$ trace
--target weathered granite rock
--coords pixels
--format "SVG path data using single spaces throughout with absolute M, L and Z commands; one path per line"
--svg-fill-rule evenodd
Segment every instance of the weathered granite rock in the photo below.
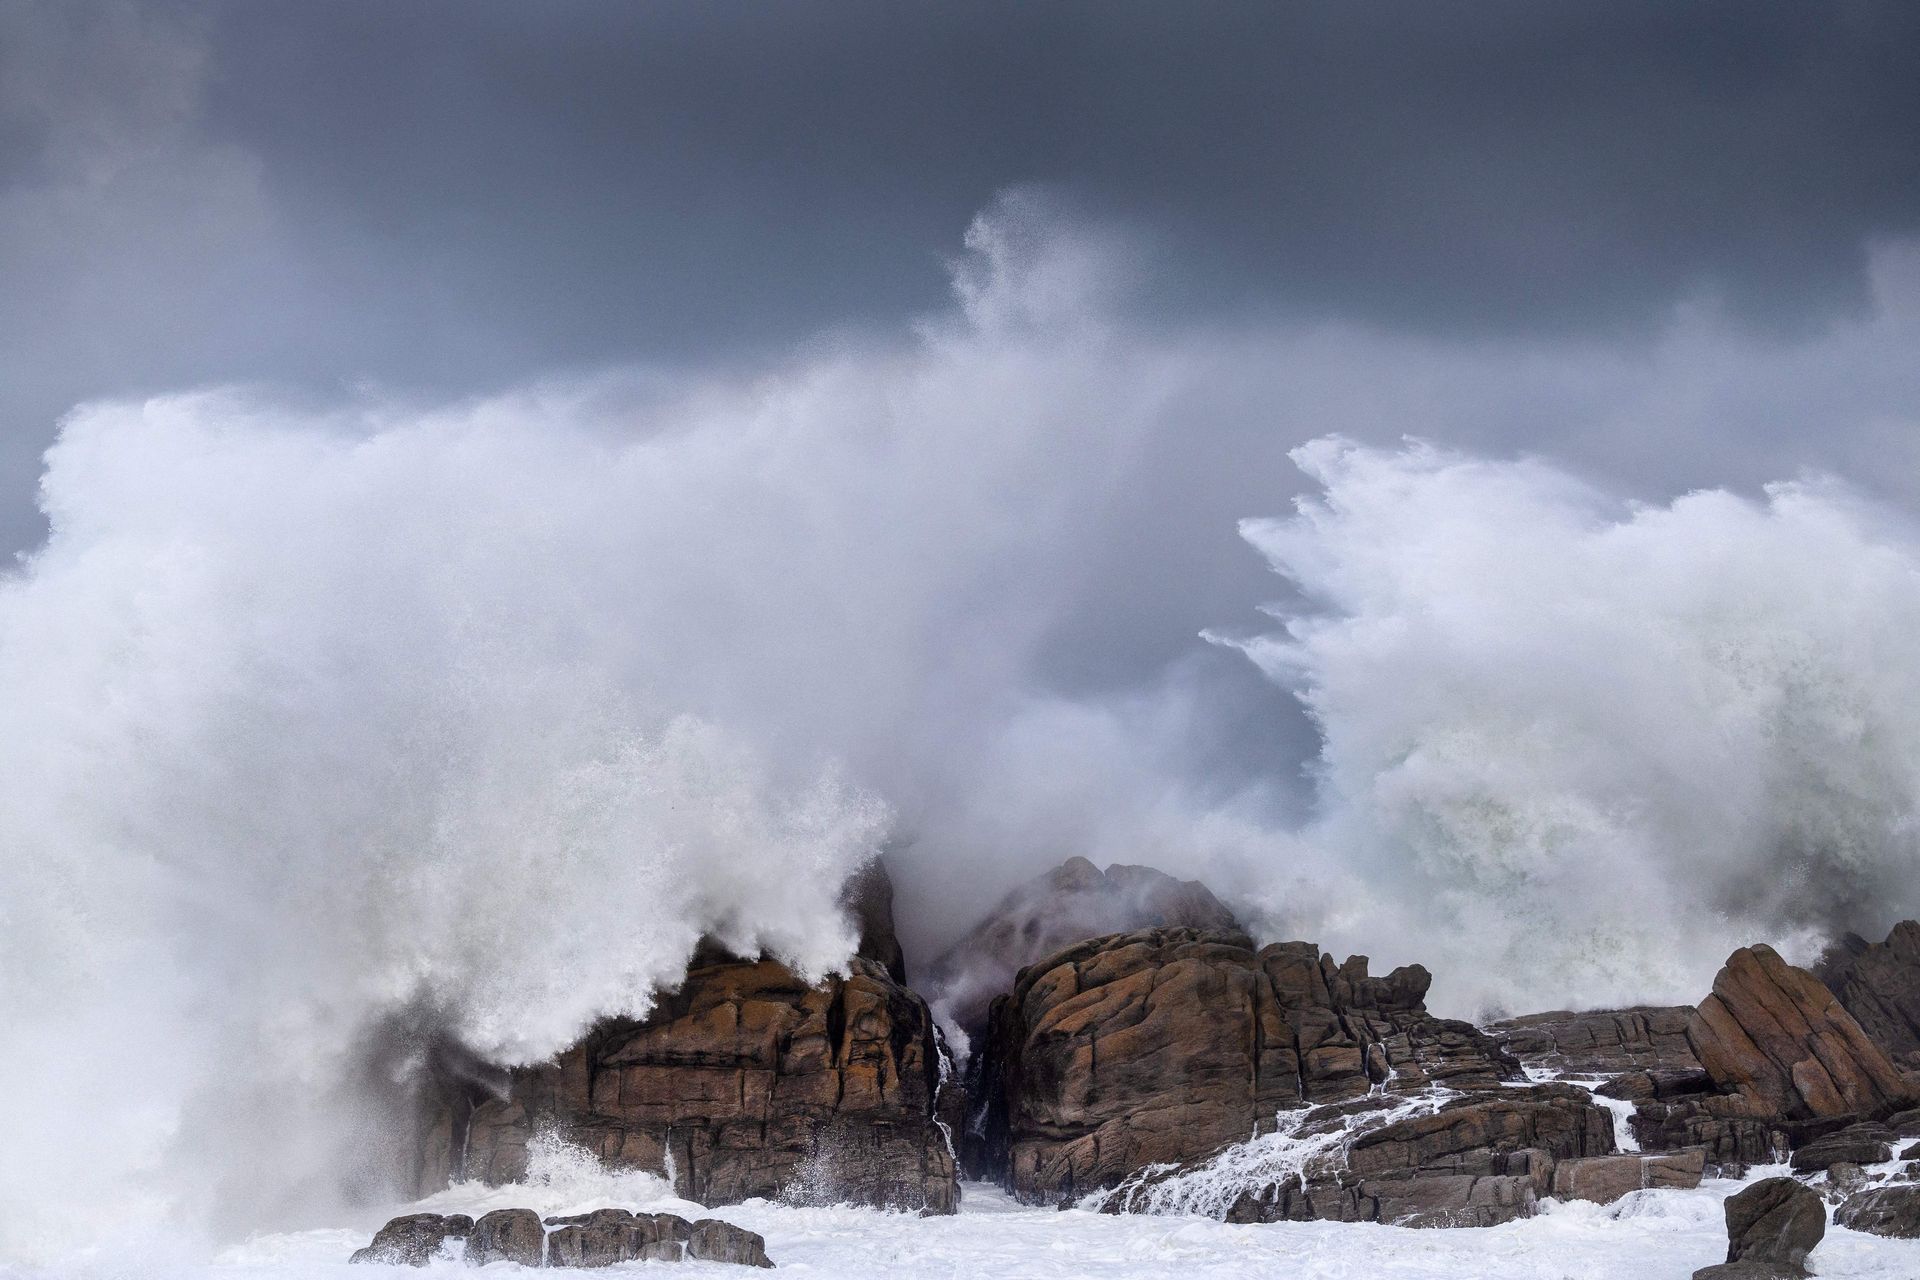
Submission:
M 1558 1011 L 1527 1015 L 1492 1023 L 1486 1029 L 1508 1052 L 1525 1064 L 1571 1075 L 1616 1075 L 1628 1072 L 1696 1072 L 1700 1067 L 1685 1033 L 1694 1011 L 1691 1007 L 1641 1006 L 1621 1009 L 1580 1012 Z
M 445 1162 L 462 1176 L 498 1183 L 524 1176 L 527 1144 L 535 1133 L 548 1130 L 593 1152 L 608 1165 L 672 1173 L 678 1194 L 709 1204 L 760 1196 L 854 1201 L 883 1206 L 951 1213 L 957 1202 L 954 1161 L 935 1114 L 942 1069 L 927 1006 L 873 961 L 857 957 L 848 976 L 807 984 L 778 962 L 725 960 L 701 965 L 643 1021 L 608 1020 L 551 1065 L 512 1071 L 503 1096 L 480 1099 L 466 1118 L 460 1152 Z
M 1201 882 L 1179 880 L 1151 867 L 1115 864 L 1102 871 L 1085 857 L 1075 857 L 1009 892 L 976 926 L 931 963 L 926 987 L 935 1001 L 970 1038 L 985 1033 L 991 1000 L 1010 989 L 1020 968 L 1088 938 L 1155 927 L 1185 927 L 1236 930 L 1240 923 Z
M 508 1261 L 532 1268 L 543 1265 L 546 1241 L 545 1227 L 539 1215 L 530 1209 L 496 1209 L 477 1219 L 467 1239 L 465 1260 L 476 1266 L 498 1261 Z
M 704 1219 L 694 1222 L 686 1239 L 686 1256 L 694 1259 L 765 1268 L 774 1266 L 765 1253 L 764 1239 L 760 1235 L 718 1220 Z
M 1793 1120 L 1850 1115 L 1878 1118 L 1914 1105 L 1920 1091 L 1863 1032 L 1860 1026 L 1813 974 L 1786 964 L 1770 947 L 1762 945 L 1736 950 L 1716 978 L 1712 994 L 1702 1002 L 1688 1026 L 1688 1036 L 1703 1067 L 1722 1091 L 1742 1099 L 1748 1115 Z
M 1459 1090 L 1488 1090 L 1519 1074 L 1518 1065 L 1475 1027 L 1430 1016 L 1422 1004 L 1430 978 L 1417 965 L 1374 979 L 1359 956 L 1339 966 L 1308 943 L 1281 944 L 1258 950 L 1239 931 L 1167 927 L 1085 940 L 1022 970 L 1012 992 L 996 1001 L 984 1058 L 987 1101 L 978 1169 L 1028 1200 L 1057 1202 L 1116 1185 L 1148 1165 L 1188 1163 L 1273 1126 L 1278 1111 L 1308 1104 L 1417 1092 L 1441 1081 Z M 1370 1165 L 1362 1155 L 1355 1177 L 1410 1167 L 1406 1160 Z M 1606 1114 L 1581 1101 L 1605 1135 Z M 1462 1112 L 1446 1123 L 1466 1127 L 1474 1117 Z M 1499 1172 L 1483 1161 L 1482 1176 Z
M 1807 1275 L 1806 1257 L 1825 1235 L 1826 1210 L 1817 1193 L 1791 1178 L 1779 1177 L 1763 1180 L 1726 1199 L 1724 1207 L 1729 1239 L 1728 1257 L 1724 1264 L 1695 1271 L 1695 1280 L 1796 1280 Z
M 423 1267 L 439 1253 L 448 1240 L 465 1238 L 475 1225 L 467 1215 L 447 1215 L 421 1213 L 394 1218 L 380 1228 L 368 1246 L 355 1252 L 348 1260 L 353 1263 L 375 1263 Z
M 685 1241 L 689 1238 L 692 1225 L 674 1215 L 635 1214 L 625 1209 L 607 1208 L 580 1215 L 545 1218 L 545 1225 L 554 1229 L 547 1236 L 547 1265 L 554 1267 L 602 1267 L 635 1260 L 680 1261 Z
M 1690 1151 L 1650 1155 L 1624 1154 L 1565 1160 L 1555 1163 L 1552 1175 L 1552 1195 L 1561 1200 L 1584 1200 L 1605 1205 L 1641 1189 L 1690 1189 L 1699 1186 L 1705 1170 L 1705 1151 L 1697 1148 Z
M 1920 1239 L 1920 1183 L 1903 1183 L 1864 1189 L 1847 1196 L 1835 1212 L 1834 1223 L 1852 1229 L 1895 1238 Z
M 809 984 L 777 961 L 744 959 L 703 947 L 678 990 L 661 994 L 646 1020 L 607 1019 L 550 1064 L 490 1073 L 470 1063 L 459 1077 L 434 1080 L 421 1167 L 431 1174 L 424 1193 L 465 1177 L 501 1184 L 525 1175 L 528 1143 L 543 1131 L 585 1147 L 610 1166 L 672 1174 L 678 1194 L 712 1205 L 765 1195 L 803 1201 L 838 1200 L 942 1213 L 956 1209 L 958 1190 L 948 1117 L 960 1108 L 928 1006 L 896 977 L 905 971 L 892 927 L 890 884 L 877 864 L 849 888 L 849 912 L 861 928 L 861 951 L 844 975 Z
M 1815 972 L 1874 1042 L 1894 1057 L 1920 1054 L 1920 922 L 1909 920 L 1896 924 L 1882 943 L 1869 943 L 1855 934 L 1845 935 L 1822 959 Z
M 1893 1132 L 1883 1124 L 1864 1122 L 1819 1137 L 1793 1150 L 1790 1167 L 1797 1173 L 1815 1173 L 1829 1170 L 1831 1166 L 1842 1163 L 1857 1165 L 1879 1163 L 1892 1158 Z

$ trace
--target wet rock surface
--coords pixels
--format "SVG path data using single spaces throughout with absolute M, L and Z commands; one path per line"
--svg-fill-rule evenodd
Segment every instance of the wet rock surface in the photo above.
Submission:
M 1188 1165 L 1254 1133 L 1273 1131 L 1280 1112 L 1380 1095 L 1389 1100 L 1443 1086 L 1463 1092 L 1493 1090 L 1519 1076 L 1519 1065 L 1474 1026 L 1433 1017 L 1423 1008 L 1430 977 L 1416 965 L 1372 978 L 1363 956 L 1338 964 L 1308 943 L 1279 944 L 1258 949 L 1238 930 L 1145 929 L 1081 942 L 1022 970 L 1011 993 L 995 1002 L 982 1082 L 989 1097 L 972 1150 L 973 1168 L 1029 1200 L 1059 1203 L 1115 1186 L 1150 1165 Z M 1505 1174 L 1491 1158 L 1448 1160 L 1474 1147 L 1473 1131 L 1514 1151 L 1538 1143 L 1526 1135 L 1532 1103 L 1523 1090 L 1505 1090 L 1428 1127 L 1416 1121 L 1354 1148 L 1352 1176 L 1407 1180 L 1416 1167 L 1436 1176 L 1488 1177 Z M 1575 1089 L 1549 1106 L 1578 1109 L 1565 1123 L 1592 1133 L 1593 1148 L 1579 1145 L 1565 1155 L 1611 1152 L 1610 1118 Z M 1446 1207 L 1497 1219 L 1517 1187 L 1451 1188 Z M 1356 1194 L 1316 1216 L 1380 1216 Z M 1262 1211 L 1288 1217 L 1295 1207 L 1282 1203 Z
M 1909 1182 L 1859 1190 L 1847 1195 L 1835 1211 L 1834 1220 L 1837 1225 L 1878 1235 L 1908 1239 L 1920 1239 L 1920 1184 Z
M 475 1267 L 505 1261 L 528 1267 L 598 1268 L 639 1261 L 674 1262 L 690 1259 L 771 1268 L 762 1236 L 712 1218 L 692 1223 L 675 1215 L 636 1213 L 620 1208 L 604 1208 L 580 1215 L 541 1218 L 530 1209 L 495 1209 L 476 1222 L 462 1215 L 415 1214 L 392 1220 L 377 1233 L 372 1244 L 353 1255 L 349 1261 L 423 1266 L 442 1253 L 447 1241 L 465 1239 L 464 1262 Z
M 1646 1189 L 1690 1189 L 1700 1184 L 1705 1170 L 1705 1151 L 1697 1148 L 1688 1151 L 1650 1155 L 1632 1153 L 1563 1160 L 1554 1165 L 1551 1182 L 1552 1196 L 1562 1200 L 1582 1200 L 1609 1205 L 1634 1191 Z
M 1869 943 L 1855 934 L 1845 935 L 1822 959 L 1815 972 L 1874 1042 L 1909 1068 L 1920 1068 L 1920 922 L 1909 920 L 1896 924 L 1882 943 Z
M 449 1241 L 465 1239 L 474 1226 L 473 1219 L 464 1215 L 447 1215 L 421 1213 L 394 1218 L 379 1229 L 368 1246 L 355 1252 L 348 1261 L 355 1263 L 373 1263 L 422 1267 L 439 1254 Z
M 1806 1258 L 1823 1237 L 1826 1229 L 1826 1210 L 1817 1193 L 1791 1178 L 1782 1177 L 1765 1179 L 1727 1198 L 1724 1208 L 1729 1240 L 1726 1263 L 1696 1271 L 1694 1280 L 1759 1280 L 1764 1277 L 1794 1280 L 1807 1275 Z

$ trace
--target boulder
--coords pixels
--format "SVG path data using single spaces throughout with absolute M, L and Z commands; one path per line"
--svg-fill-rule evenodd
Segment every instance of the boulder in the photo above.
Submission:
M 1724 1209 L 1729 1239 L 1727 1263 L 1695 1271 L 1695 1280 L 1796 1280 L 1807 1275 L 1805 1260 L 1827 1229 L 1825 1208 L 1817 1193 L 1791 1178 L 1777 1177 L 1763 1180 L 1727 1198 Z
M 692 1224 L 686 1246 L 686 1256 L 694 1259 L 765 1268 L 774 1266 L 765 1253 L 764 1239 L 756 1233 L 714 1219 L 703 1219 Z
M 549 1217 L 544 1220 L 546 1227 L 554 1228 L 547 1237 L 547 1265 L 554 1267 L 603 1267 L 636 1260 L 679 1261 L 689 1224 L 673 1215 L 635 1214 L 625 1209 L 607 1208 L 580 1215 Z
M 465 1239 L 475 1224 L 469 1216 L 420 1213 L 393 1218 L 378 1230 L 369 1245 L 355 1252 L 348 1260 L 352 1263 L 373 1263 L 423 1267 L 438 1254 L 449 1239 Z
M 1553 1169 L 1551 1187 L 1553 1196 L 1562 1200 L 1581 1200 L 1607 1205 L 1639 1189 L 1690 1189 L 1699 1186 L 1705 1170 L 1705 1151 L 1697 1148 L 1690 1151 L 1652 1155 L 1624 1154 L 1557 1161 Z
M 996 1001 L 983 1056 L 982 1089 L 986 1099 L 972 1168 L 1030 1201 L 1060 1202 L 1116 1186 L 1150 1165 L 1188 1165 L 1252 1134 L 1274 1131 L 1280 1111 L 1325 1103 L 1405 1097 L 1441 1083 L 1462 1091 L 1488 1091 L 1519 1075 L 1518 1065 L 1472 1025 L 1433 1018 L 1423 1006 L 1430 977 L 1416 965 L 1371 978 L 1365 956 L 1337 964 L 1308 943 L 1277 944 L 1259 950 L 1238 930 L 1159 928 L 1089 939 L 1023 969 L 1010 993 Z M 1607 1116 L 1579 1093 L 1580 1104 L 1611 1149 Z M 1403 1158 L 1365 1165 L 1356 1177 L 1420 1163 Z M 1447 1123 L 1463 1130 L 1474 1118 L 1463 1111 Z M 1534 1143 L 1501 1136 L 1514 1150 Z M 1501 1096 L 1524 1110 L 1522 1094 Z M 1498 1172 L 1483 1160 L 1482 1176 Z
M 1920 922 L 1909 920 L 1896 924 L 1882 943 L 1868 943 L 1856 934 L 1847 934 L 1824 955 L 1815 972 L 1874 1042 L 1895 1058 L 1920 1054 Z
M 1740 1098 L 1745 1113 L 1753 1117 L 1798 1120 L 1840 1116 L 1881 1117 L 1914 1105 L 1920 1093 L 1817 978 L 1784 962 L 1770 947 L 1762 945 L 1736 950 L 1717 976 L 1711 993 L 1690 1019 L 1687 1035 L 1703 1068 L 1722 1092 Z
M 505 1261 L 528 1267 L 542 1266 L 545 1257 L 546 1232 L 540 1216 L 530 1209 L 497 1209 L 485 1214 L 476 1221 L 467 1239 L 465 1259 L 473 1265 L 485 1265 L 492 1262 Z
M 1617 1075 L 1628 1072 L 1695 1073 L 1700 1067 L 1686 1033 L 1694 1009 L 1688 1007 L 1640 1006 L 1621 1009 L 1580 1012 L 1558 1011 L 1527 1015 L 1489 1024 L 1487 1031 L 1512 1055 L 1526 1065 L 1568 1075 Z
M 1883 1124 L 1865 1122 L 1818 1137 L 1794 1150 L 1790 1159 L 1793 1172 L 1810 1174 L 1829 1170 L 1834 1165 L 1843 1163 L 1857 1165 L 1881 1163 L 1892 1158 L 1893 1132 Z
M 1834 1220 L 1837 1225 L 1878 1235 L 1909 1239 L 1920 1239 L 1920 1184 L 1903 1183 L 1859 1190 L 1847 1196 L 1835 1212 Z

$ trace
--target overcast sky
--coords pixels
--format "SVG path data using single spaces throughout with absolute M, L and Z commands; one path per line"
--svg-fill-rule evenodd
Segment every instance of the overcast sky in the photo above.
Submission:
M 1236 373 L 1186 407 L 1152 484 L 1119 494 L 1137 541 L 1194 547 L 1114 650 L 1189 641 L 1216 599 L 1250 600 L 1263 571 L 1235 545 L 1230 521 L 1278 506 L 1286 447 L 1329 428 L 1389 440 L 1408 432 L 1497 453 L 1537 450 L 1638 497 L 1829 469 L 1911 502 L 1920 383 L 1910 352 L 1920 298 L 1920 8 L 1905 3 L 1047 4 L 447 2 L 0 3 L 0 541 L 25 548 L 42 534 L 32 486 L 59 416 L 81 400 L 218 383 L 262 381 L 319 401 L 375 392 L 436 401 L 582 370 L 754 369 L 834 333 L 897 342 L 911 319 L 943 305 L 964 228 L 1008 189 L 1040 191 L 1058 214 L 1130 248 L 1129 322 L 1237 350 Z

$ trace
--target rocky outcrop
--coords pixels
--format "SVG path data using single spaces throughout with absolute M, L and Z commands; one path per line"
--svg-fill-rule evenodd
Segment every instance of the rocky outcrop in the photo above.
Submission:
M 1694 1272 L 1694 1280 L 1796 1280 L 1807 1275 L 1806 1258 L 1823 1237 L 1826 1229 L 1826 1211 L 1818 1195 L 1792 1178 L 1776 1177 L 1761 1181 L 1729 1197 L 1723 1204 L 1730 1244 L 1726 1262 Z
M 1661 1073 L 1697 1072 L 1700 1068 L 1686 1033 L 1694 1009 L 1684 1006 L 1639 1006 L 1621 1009 L 1580 1012 L 1556 1011 L 1523 1016 L 1492 1023 L 1486 1029 L 1504 1049 L 1528 1066 L 1575 1076 L 1612 1076 L 1630 1072 Z
M 1860 1190 L 1846 1197 L 1835 1211 L 1834 1220 L 1837 1225 L 1882 1236 L 1920 1240 L 1920 1184 L 1910 1182 Z
M 1202 883 L 1177 879 L 1151 867 L 1115 863 L 1103 871 L 1084 857 L 1075 857 L 1011 891 L 985 917 L 930 965 L 926 990 L 970 1038 L 985 1032 L 990 1001 L 1011 988 L 1019 969 L 1084 939 L 1153 927 L 1240 928 L 1232 913 Z
M 604 1208 L 580 1215 L 544 1218 L 527 1209 L 498 1209 L 483 1216 L 478 1223 L 463 1215 L 416 1214 L 392 1220 L 377 1233 L 371 1245 L 353 1254 L 349 1261 L 421 1266 L 448 1252 L 446 1242 L 465 1239 L 463 1260 L 474 1267 L 507 1260 L 526 1267 L 599 1268 L 635 1261 L 676 1262 L 689 1259 L 771 1268 L 760 1235 L 711 1218 L 692 1223 L 675 1215 L 636 1213 L 620 1208 Z
M 1381 1095 L 1401 1097 L 1443 1083 L 1461 1091 L 1493 1089 L 1519 1075 L 1517 1064 L 1470 1024 L 1434 1018 L 1423 1008 L 1430 977 L 1416 965 L 1371 978 L 1364 956 L 1338 964 L 1308 943 L 1277 944 L 1259 950 L 1239 931 L 1165 927 L 1089 939 L 1023 969 L 1011 992 L 994 1003 L 981 1074 L 987 1103 L 969 1153 L 978 1176 L 995 1177 L 1024 1199 L 1056 1203 L 1115 1186 L 1149 1166 L 1188 1164 L 1255 1133 L 1273 1131 L 1280 1111 Z M 1356 1176 L 1387 1173 L 1363 1155 Z M 1605 1134 L 1606 1113 L 1586 1106 L 1595 1116 Z
M 465 1140 L 445 1162 L 461 1176 L 499 1184 L 524 1177 L 529 1141 L 543 1131 L 588 1149 L 609 1165 L 671 1174 L 678 1194 L 705 1203 L 726 1203 L 757 1196 L 853 1202 L 950 1213 L 958 1203 L 953 1155 L 934 1111 L 943 1071 L 928 1007 L 872 960 L 855 959 L 850 974 L 809 985 L 778 962 L 727 960 L 701 965 L 643 1021 L 609 1020 L 549 1065 L 513 1071 L 500 1095 L 478 1099 L 461 1124 L 442 1127 Z
M 1630 1071 L 1601 1087 L 1600 1093 L 1636 1102 L 1632 1133 L 1647 1151 L 1699 1147 L 1705 1150 L 1710 1172 L 1735 1175 L 1749 1165 L 1783 1160 L 1791 1149 L 1859 1121 L 1877 1119 L 1914 1104 L 1915 1087 L 1812 973 L 1787 965 L 1769 946 L 1737 950 L 1718 974 L 1712 992 L 1687 1021 L 1686 1036 L 1701 1070 Z
M 1794 1172 L 1810 1174 L 1826 1171 L 1838 1164 L 1862 1165 L 1882 1162 L 1891 1159 L 1895 1135 L 1886 1125 L 1874 1122 L 1862 1122 L 1818 1137 L 1792 1151 L 1791 1167 Z
M 1712 992 L 1696 1011 L 1687 1033 L 1704 1070 L 1723 1092 L 1740 1097 L 1752 1115 L 1794 1120 L 1851 1115 L 1877 1118 L 1914 1105 L 1920 1093 L 1817 978 L 1784 962 L 1770 947 L 1760 945 L 1735 951 L 1716 978 Z
M 863 925 L 863 943 L 847 974 L 809 984 L 778 961 L 740 959 L 707 948 L 677 990 L 661 994 L 647 1019 L 608 1019 L 549 1064 L 437 1082 L 422 1166 L 434 1175 L 423 1191 L 465 1178 L 502 1184 L 525 1176 L 530 1141 L 545 1132 L 585 1148 L 612 1167 L 644 1169 L 671 1176 L 678 1194 L 711 1205 L 762 1196 L 809 1202 L 827 1200 L 944 1213 L 955 1210 L 959 1192 L 946 1112 L 958 1113 L 936 1032 L 927 1004 L 897 979 L 903 968 L 891 925 L 890 888 L 878 874 L 885 898 L 869 895 L 851 908 Z
M 1870 944 L 1857 935 L 1848 934 L 1824 956 L 1815 973 L 1876 1044 L 1907 1065 L 1920 1068 L 1920 922 L 1908 920 L 1897 924 L 1882 943 Z

